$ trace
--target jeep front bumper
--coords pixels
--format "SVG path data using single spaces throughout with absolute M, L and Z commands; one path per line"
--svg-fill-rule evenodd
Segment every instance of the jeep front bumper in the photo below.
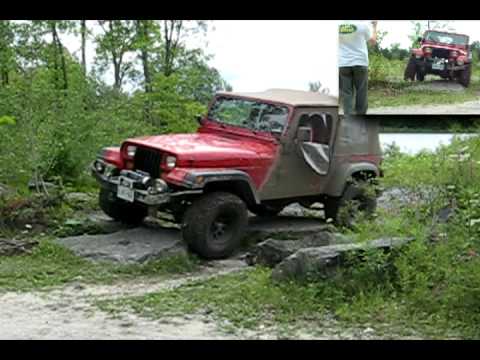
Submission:
M 182 196 L 198 194 L 202 193 L 202 190 L 195 190 L 175 191 L 169 187 L 167 183 L 160 179 L 150 179 L 149 175 L 141 172 L 129 170 L 120 170 L 115 168 L 99 159 L 96 159 L 91 166 L 91 173 L 103 188 L 108 190 L 115 194 L 124 201 L 137 202 L 149 206 L 156 206 L 168 203 L 174 199 Z M 119 191 L 119 187 L 124 189 L 128 188 L 128 201 Z M 155 181 L 162 186 L 155 186 Z

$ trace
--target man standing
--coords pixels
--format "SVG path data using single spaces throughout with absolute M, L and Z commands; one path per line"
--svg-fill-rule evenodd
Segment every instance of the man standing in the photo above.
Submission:
M 343 21 L 339 26 L 339 78 L 340 96 L 343 100 L 343 104 L 344 114 L 366 114 L 368 106 L 368 49 L 367 42 L 370 42 L 373 46 L 376 42 L 377 34 L 377 21 L 371 21 L 372 30 L 367 22 L 351 21 Z

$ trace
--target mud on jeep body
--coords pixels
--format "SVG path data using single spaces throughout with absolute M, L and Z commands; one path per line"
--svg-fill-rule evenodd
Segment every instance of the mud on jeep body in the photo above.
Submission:
M 196 133 L 149 136 L 127 140 L 118 148 L 104 148 L 92 165 L 92 172 L 101 185 L 100 205 L 107 214 L 117 220 L 129 223 L 140 223 L 148 213 L 148 207 L 171 213 L 182 226 L 183 237 L 191 250 L 206 258 L 221 258 L 230 256 L 238 246 L 247 223 L 249 211 L 260 216 L 274 216 L 287 205 L 297 202 L 307 207 L 316 202 L 324 203 L 326 216 L 346 225 L 352 219 L 353 213 L 341 216 L 341 210 L 348 201 L 356 201 L 358 206 L 354 211 L 365 210 L 371 213 L 375 207 L 375 197 L 370 196 L 362 185 L 379 176 L 381 157 L 378 135 L 378 125 L 373 121 L 355 117 L 338 118 L 338 99 L 316 93 L 278 89 L 257 93 L 218 93 L 210 105 L 208 114 L 199 120 L 200 126 Z
M 466 35 L 430 30 L 425 32 L 423 38 L 419 38 L 420 43 L 420 47 L 412 49 L 410 58 L 404 72 L 404 79 L 414 81 L 414 80 L 423 81 L 427 74 L 439 75 L 443 79 L 456 80 L 465 87 L 469 86 L 471 74 L 472 55 L 469 44 L 469 37 Z

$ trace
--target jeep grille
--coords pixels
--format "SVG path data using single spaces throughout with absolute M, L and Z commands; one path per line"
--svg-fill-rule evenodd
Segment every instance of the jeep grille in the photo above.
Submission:
M 161 170 L 160 167 L 162 155 L 159 151 L 146 148 L 138 147 L 135 154 L 134 161 L 134 166 L 135 170 L 140 170 L 149 173 L 152 178 L 159 178 Z
M 432 51 L 432 57 L 435 58 L 435 57 L 448 59 L 449 57 L 450 50 L 445 49 L 441 49 L 433 48 Z

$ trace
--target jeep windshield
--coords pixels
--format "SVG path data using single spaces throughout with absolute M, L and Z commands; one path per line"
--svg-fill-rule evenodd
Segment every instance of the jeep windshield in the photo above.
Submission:
M 432 31 L 425 33 L 425 40 L 444 44 L 453 45 L 460 45 L 464 46 L 468 44 L 468 37 L 464 35 L 444 33 L 440 32 Z
M 211 107 L 208 114 L 209 119 L 223 124 L 237 126 L 249 129 L 253 131 L 263 131 L 275 133 L 282 133 L 287 123 L 289 111 L 287 107 L 269 104 L 259 101 L 254 101 L 240 98 L 218 97 Z

